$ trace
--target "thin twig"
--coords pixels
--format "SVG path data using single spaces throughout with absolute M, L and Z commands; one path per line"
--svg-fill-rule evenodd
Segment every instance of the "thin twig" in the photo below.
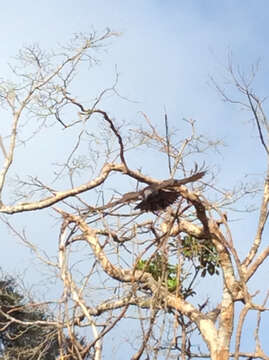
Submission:
M 166 111 L 165 112 L 165 125 L 166 135 L 167 151 L 168 160 L 169 172 L 170 176 L 172 176 L 171 158 L 170 153 L 170 145 L 169 134 L 168 123 L 168 119 Z
M 255 119 L 259 134 L 262 144 L 266 151 L 267 155 L 269 155 L 268 147 L 267 146 L 264 140 L 260 124 L 259 119 L 257 114 L 257 110 L 255 110 L 251 97 L 251 94 L 250 94 L 247 89 L 246 94 L 248 98 L 251 109 L 254 115 Z

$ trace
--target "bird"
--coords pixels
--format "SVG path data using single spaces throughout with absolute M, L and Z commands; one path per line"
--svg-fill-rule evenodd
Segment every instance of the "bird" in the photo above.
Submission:
M 180 192 L 175 188 L 187 183 L 196 181 L 205 175 L 206 171 L 197 172 L 189 177 L 180 180 L 172 179 L 162 181 L 160 184 L 152 184 L 146 187 L 140 191 L 139 199 L 142 200 L 133 208 L 136 210 L 138 209 L 142 211 L 150 211 L 152 212 L 160 210 L 165 210 L 169 206 L 173 204 L 178 198 L 180 196 Z
M 165 209 L 176 201 L 180 194 L 180 193 L 174 190 L 166 189 L 159 189 L 153 185 L 151 185 L 147 187 L 141 192 L 140 199 L 142 198 L 142 201 L 138 203 L 134 209 L 136 210 L 138 209 L 144 211 L 150 211 L 152 212 Z
M 138 191 L 125 193 L 120 199 L 113 201 L 108 202 L 108 203 L 101 207 L 96 208 L 90 207 L 91 211 L 102 211 L 114 207 L 118 205 L 127 204 L 140 200 L 140 202 L 135 206 L 134 210 L 148 211 L 155 212 L 153 211 L 164 210 L 175 202 L 181 194 L 180 191 L 180 187 L 189 183 L 194 182 L 199 180 L 205 175 L 206 171 L 197 172 L 197 168 L 195 173 L 188 177 L 181 179 L 170 179 L 161 181 L 157 183 L 148 185 L 143 189 Z

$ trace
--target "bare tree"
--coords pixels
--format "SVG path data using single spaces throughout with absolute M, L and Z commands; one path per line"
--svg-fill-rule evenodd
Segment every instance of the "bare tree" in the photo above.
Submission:
M 117 73 L 115 84 L 91 99 L 77 89 L 80 70 L 85 75 L 85 62 L 91 65 L 97 61 L 93 52 L 115 34 L 108 30 L 105 34 L 77 35 L 68 45 L 57 52 L 45 53 L 36 45 L 23 49 L 19 55 L 19 65 L 11 68 L 18 82 L 1 81 L 0 94 L 2 108 L 12 120 L 8 132 L 2 135 L 0 144 L 4 159 L 0 175 L 0 188 L 2 221 L 46 264 L 53 269 L 62 283 L 63 291 L 56 304 L 55 317 L 47 326 L 57 328 L 61 359 L 101 359 L 109 334 L 113 334 L 133 348 L 132 359 L 204 358 L 219 359 L 259 358 L 268 359 L 259 340 L 259 328 L 262 314 L 268 310 L 265 303 L 257 303 L 248 288 L 248 282 L 267 259 L 269 247 L 264 247 L 264 230 L 268 215 L 269 187 L 268 172 L 264 178 L 263 197 L 261 202 L 256 235 L 245 259 L 240 259 L 233 240 L 226 207 L 251 191 L 243 187 L 240 191 L 218 191 L 215 179 L 208 165 L 196 164 L 197 157 L 218 145 L 197 134 L 194 120 L 184 121 L 190 135 L 180 139 L 177 133 L 168 129 L 168 120 L 165 116 L 166 131 L 163 135 L 143 112 L 141 127 L 119 123 L 102 106 L 104 98 L 113 94 L 117 96 Z M 51 129 L 60 129 L 66 149 L 62 149 L 56 170 L 52 164 L 51 180 L 43 180 L 36 174 L 26 179 L 22 176 L 14 178 L 12 171 L 15 155 L 19 153 L 20 145 L 30 146 L 32 138 Z M 35 243 L 11 223 L 11 214 L 37 212 L 47 208 L 43 215 L 53 214 L 61 224 L 52 237 L 58 241 L 57 260 L 45 257 Z M 254 93 L 245 77 L 236 75 L 231 65 L 229 71 L 235 85 L 246 100 L 239 103 L 250 111 L 254 117 L 260 140 L 268 158 L 269 125 L 260 100 Z M 257 311 L 256 346 L 250 354 L 241 349 L 241 336 L 247 313 L 251 310 Z M 159 163 L 155 166 L 169 169 L 170 178 L 160 180 L 137 168 L 146 167 L 142 155 L 153 151 Z M 204 279 L 213 285 L 220 282 L 223 288 L 218 304 L 202 293 Z M 242 304 L 238 324 L 235 319 L 235 305 Z M 134 327 L 134 331 L 120 334 L 120 326 Z M 13 179 L 13 199 L 7 202 L 10 193 L 9 178 Z M 199 338 L 206 348 L 195 347 L 193 339 Z M 230 348 L 233 332 L 236 339 L 234 349 Z M 10 313 L 8 317 L 10 323 L 18 321 Z M 225 99 L 231 101 L 224 91 L 218 87 Z M 46 320 L 38 325 L 46 327 Z M 76 334 L 83 334 L 83 340 Z

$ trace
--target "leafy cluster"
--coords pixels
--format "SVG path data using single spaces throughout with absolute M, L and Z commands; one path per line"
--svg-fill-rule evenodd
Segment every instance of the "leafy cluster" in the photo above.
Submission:
M 31 304 L 27 304 L 23 296 L 16 288 L 16 284 L 14 278 L 5 278 L 0 283 L 0 341 L 1 345 L 0 352 L 0 358 L 9 359 L 44 359 L 46 360 L 55 359 L 58 354 L 58 348 L 57 333 L 56 329 L 49 327 L 43 327 L 34 324 L 35 321 L 48 320 L 48 316 L 43 309 L 31 306 Z
M 219 275 L 219 271 L 218 268 L 220 267 L 219 260 L 219 256 L 216 249 L 214 245 L 211 241 L 207 240 L 201 240 L 194 237 L 188 235 L 183 238 L 181 242 L 181 252 L 184 257 L 197 263 L 196 268 L 197 269 L 201 270 L 201 277 L 205 277 L 207 273 L 212 276 L 213 274 Z
M 137 264 L 136 269 L 144 271 L 150 273 L 157 282 L 160 278 L 167 287 L 169 292 L 173 292 L 178 288 L 179 282 L 177 277 L 178 269 L 177 265 L 173 265 L 166 262 L 163 255 L 162 256 L 157 252 L 152 259 L 144 260 L 140 259 Z

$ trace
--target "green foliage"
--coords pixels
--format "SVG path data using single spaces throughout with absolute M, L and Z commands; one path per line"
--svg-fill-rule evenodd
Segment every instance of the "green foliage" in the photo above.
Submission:
M 219 275 L 219 271 L 218 268 L 220 267 L 218 254 L 214 245 L 211 241 L 197 239 L 188 235 L 183 238 L 181 245 L 182 246 L 181 251 L 185 258 L 198 262 L 197 269 L 201 270 L 201 277 L 205 277 L 206 274 L 213 275 Z
M 0 359 L 9 360 L 53 360 L 58 359 L 60 348 L 57 328 L 47 323 L 54 320 L 44 308 L 35 303 L 31 303 L 18 289 L 15 279 L 11 277 L 3 277 L 0 281 Z M 62 333 L 61 345 L 65 360 L 72 360 L 77 359 L 74 349 L 73 342 L 68 336 Z M 75 334 L 75 341 L 85 348 L 85 339 Z M 83 359 L 91 359 L 90 354 L 85 354 Z M 34 322 L 45 321 L 42 325 Z
M 17 289 L 15 279 L 6 277 L 0 281 L 0 356 L 7 360 L 16 359 L 27 360 L 33 359 L 52 360 L 56 358 L 58 354 L 57 330 L 51 327 L 29 324 L 29 322 L 33 322 L 37 320 L 48 320 L 48 316 L 42 308 L 38 307 L 33 307 L 33 305 L 27 303 L 23 295 Z M 24 324 L 27 320 L 28 324 Z
M 156 253 L 154 257 L 152 259 L 146 260 L 139 260 L 136 267 L 139 271 L 140 270 L 150 273 L 157 282 L 160 279 L 162 279 L 162 282 L 166 284 L 167 287 L 169 292 L 174 292 L 178 286 L 177 271 L 177 266 L 165 262 L 163 257 L 158 253 Z
M 146 272 L 151 274 L 153 278 L 158 282 L 161 278 L 162 284 L 166 285 L 169 292 L 173 292 L 177 290 L 185 298 L 195 295 L 195 291 L 192 289 L 192 285 L 199 272 L 201 277 L 205 277 L 208 273 L 210 276 L 219 275 L 219 257 L 215 247 L 210 241 L 197 239 L 190 236 L 185 236 L 181 242 L 181 254 L 188 260 L 194 261 L 195 269 L 195 273 L 193 279 L 188 287 L 183 287 L 183 283 L 193 275 L 190 273 L 184 273 L 181 268 L 180 281 L 177 279 L 179 278 L 177 265 L 173 265 L 167 262 L 164 256 L 162 256 L 157 252 L 154 256 L 144 260 L 140 259 L 136 265 L 136 269 Z M 170 246 L 175 249 L 178 246 L 171 242 Z

